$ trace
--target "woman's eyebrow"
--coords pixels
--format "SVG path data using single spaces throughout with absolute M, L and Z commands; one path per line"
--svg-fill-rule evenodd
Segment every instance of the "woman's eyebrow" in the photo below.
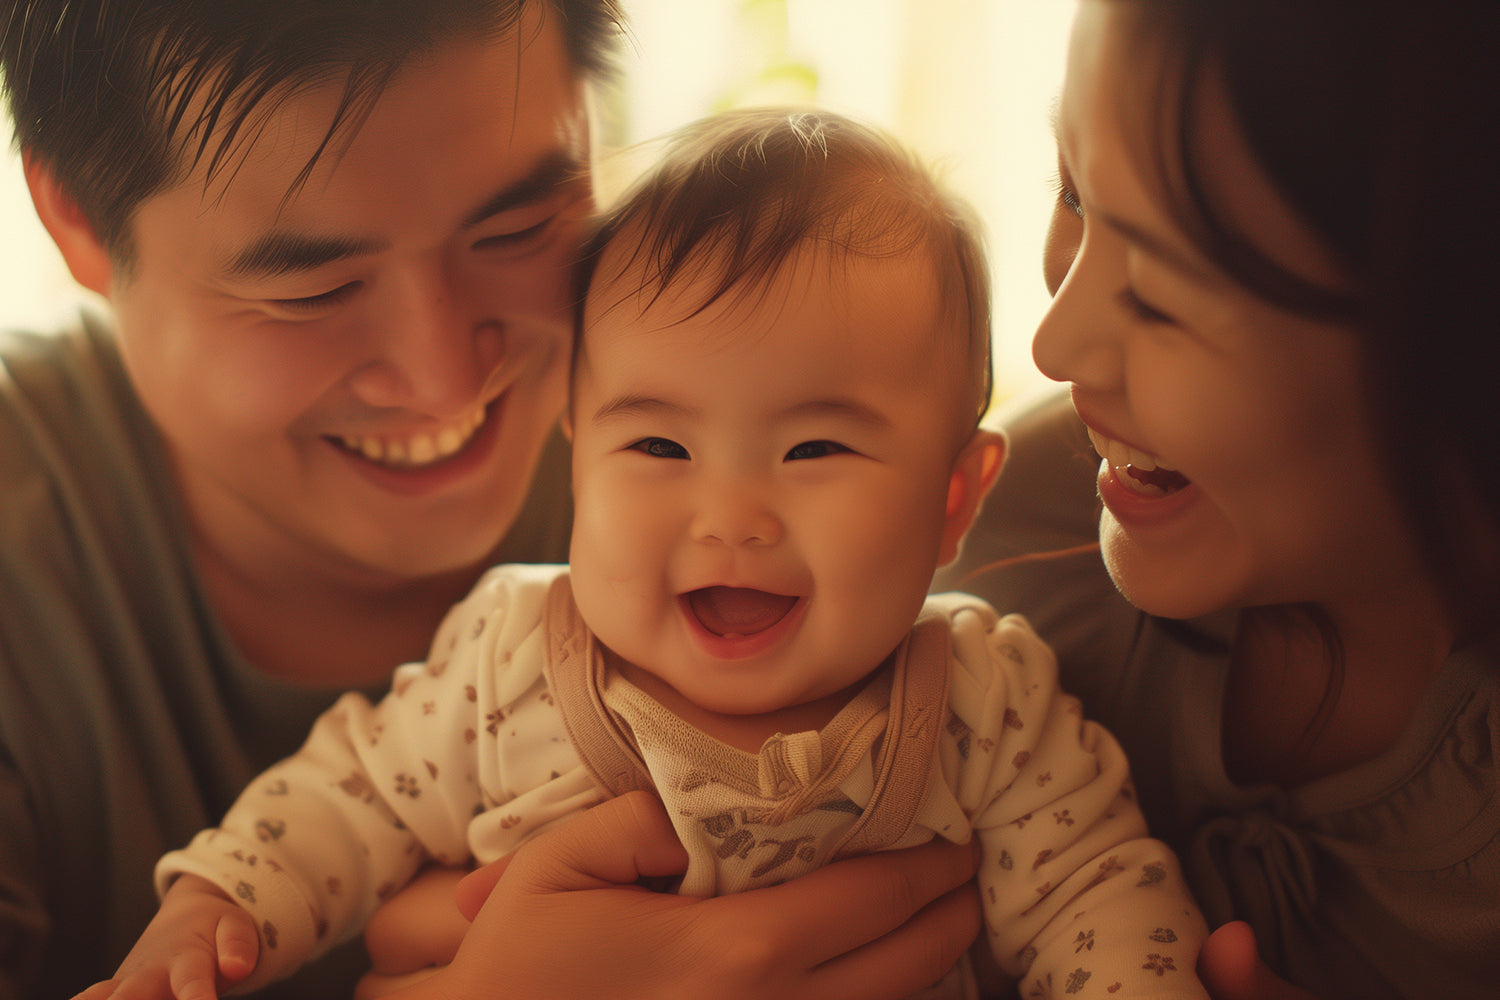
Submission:
M 1173 269 L 1203 283 L 1215 282 L 1214 274 L 1199 260 L 1176 244 L 1128 220 L 1107 212 L 1095 210 L 1089 216 L 1116 231 L 1128 241 Z

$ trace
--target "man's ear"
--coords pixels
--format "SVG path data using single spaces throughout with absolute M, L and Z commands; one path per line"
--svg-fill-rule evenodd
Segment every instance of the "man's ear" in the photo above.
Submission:
M 73 277 L 79 284 L 103 296 L 109 295 L 113 271 L 112 261 L 90 222 L 86 219 L 74 198 L 63 189 L 52 169 L 33 156 L 23 155 L 24 172 L 34 206 L 43 225 L 60 251 Z
M 981 503 L 996 480 L 1003 465 L 1008 442 L 1001 432 L 979 428 L 956 458 L 950 478 L 938 566 L 947 565 L 957 557 L 962 540 L 976 517 Z

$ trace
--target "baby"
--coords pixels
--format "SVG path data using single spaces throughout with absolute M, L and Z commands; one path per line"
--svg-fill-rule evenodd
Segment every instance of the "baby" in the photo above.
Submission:
M 499 566 L 446 618 L 426 663 L 402 667 L 379 705 L 349 694 L 319 721 L 302 750 L 252 783 L 222 823 L 158 865 L 162 907 L 113 982 L 167 996 L 172 969 L 196 961 L 198 985 L 263 985 L 359 931 L 376 906 L 431 861 L 458 866 L 502 857 L 548 825 L 626 789 L 647 788 L 662 798 L 692 861 L 676 891 L 707 896 L 774 884 L 855 853 L 978 836 L 989 948 L 1027 996 L 1204 997 L 1192 967 L 1206 930 L 1167 848 L 1147 836 L 1119 746 L 1058 689 L 1054 657 L 1026 623 L 965 595 L 926 596 L 935 568 L 952 559 L 1003 459 L 1004 439 L 977 426 L 990 396 L 988 289 L 983 253 L 968 213 L 884 135 L 833 114 L 760 109 L 712 117 L 678 134 L 658 166 L 602 221 L 582 260 L 570 410 L 576 512 L 570 566 Z M 931 995 L 976 995 L 967 963 L 952 971 Z

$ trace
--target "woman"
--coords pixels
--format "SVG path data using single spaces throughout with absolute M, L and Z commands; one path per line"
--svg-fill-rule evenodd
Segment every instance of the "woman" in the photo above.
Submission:
M 1481 450 L 1500 422 L 1486 384 L 1497 363 L 1496 269 L 1497 75 L 1487 52 L 1500 42 L 1495 11 L 1475 5 L 1371 4 L 1082 0 L 1059 111 L 1060 192 L 1045 263 L 1054 303 L 1036 335 L 1033 354 L 1044 374 L 1071 384 L 1071 405 L 1042 405 L 1013 426 L 1012 459 L 959 565 L 943 581 L 1027 612 L 1064 662 L 1064 680 L 1125 744 L 1153 830 L 1179 850 L 1211 921 L 1248 920 L 1261 955 L 1280 974 L 1321 997 L 1492 996 L 1500 971 L 1500 803 L 1492 744 L 1500 729 L 1497 633 L 1500 481 Z M 1237 925 L 1210 942 L 1204 965 L 1244 967 L 1251 938 Z M 1040 549 L 1065 553 L 1019 565 L 1007 557 Z

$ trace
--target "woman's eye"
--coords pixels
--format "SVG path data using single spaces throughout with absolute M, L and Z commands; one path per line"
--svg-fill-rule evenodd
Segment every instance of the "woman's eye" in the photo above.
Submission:
M 349 282 L 330 291 L 316 295 L 289 299 L 276 299 L 270 300 L 274 305 L 289 312 L 310 313 L 327 309 L 340 304 L 353 295 L 361 286 L 361 282 Z
M 1065 207 L 1080 219 L 1084 218 L 1084 210 L 1078 195 L 1063 176 L 1060 174 L 1054 177 L 1054 185 L 1059 203 Z
M 671 459 L 690 459 L 687 450 L 675 442 L 664 438 L 651 437 L 642 439 L 632 444 L 629 450 L 635 450 L 652 457 Z
M 826 440 L 816 440 L 798 444 L 789 450 L 785 457 L 784 461 L 793 461 L 826 457 L 833 454 L 850 451 L 846 447 L 835 442 Z
M 1126 287 L 1119 292 L 1117 297 L 1120 304 L 1142 322 L 1156 324 L 1169 324 L 1173 322 L 1173 318 L 1162 312 L 1140 298 L 1133 288 Z

